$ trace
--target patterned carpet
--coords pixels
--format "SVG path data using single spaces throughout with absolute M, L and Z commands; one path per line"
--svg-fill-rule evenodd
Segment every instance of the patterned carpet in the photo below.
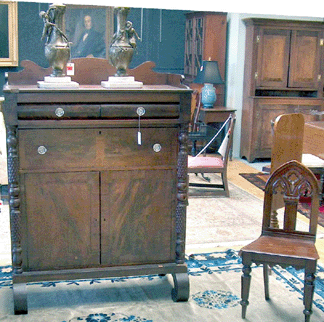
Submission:
M 263 173 L 259 172 L 261 173 L 240 173 L 241 176 L 254 185 L 260 189 L 264 191 L 265 186 L 266 182 L 269 177 L 269 174 Z M 306 203 L 301 203 L 298 208 L 299 213 L 300 213 L 309 218 L 308 204 Z M 319 211 L 318 224 L 324 227 L 324 206 L 322 203 L 319 209 Z
M 146 322 L 177 322 L 181 321 L 192 322 L 224 322 L 241 320 L 240 291 L 240 284 L 242 264 L 237 251 L 230 249 L 224 251 L 188 255 L 186 259 L 189 270 L 190 286 L 190 296 L 188 302 L 180 302 L 176 303 L 171 300 L 172 283 L 168 276 L 150 276 L 52 282 L 32 283 L 28 284 L 29 314 L 22 316 L 14 316 L 12 312 L 11 267 L 0 267 L 0 321 L 18 322 L 74 322 L 78 321 L 97 322 L 119 321 Z M 271 301 L 264 301 L 263 290 L 262 267 L 253 266 L 250 296 L 250 304 L 247 311 L 247 319 L 251 321 L 274 322 L 293 322 L 303 320 L 303 302 L 302 298 L 304 277 L 303 272 L 292 269 L 283 270 L 279 267 L 275 266 L 270 277 L 270 293 Z M 322 322 L 324 311 L 324 268 L 318 265 L 318 270 L 314 296 L 312 322 Z

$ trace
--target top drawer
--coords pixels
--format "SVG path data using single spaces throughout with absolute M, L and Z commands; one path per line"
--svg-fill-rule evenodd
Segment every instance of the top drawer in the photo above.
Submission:
M 141 116 L 142 119 L 149 118 L 179 118 L 180 113 L 178 104 L 90 104 L 75 104 L 77 105 L 69 104 L 25 104 L 17 106 L 17 113 L 18 119 L 25 120 L 31 119 L 35 120 L 40 119 L 94 119 L 98 118 L 113 119 L 132 119 L 139 118 L 138 111 L 145 112 Z
M 28 104 L 24 105 L 17 105 L 17 115 L 18 119 L 69 119 L 100 118 L 100 105 L 81 105 L 59 104 L 60 105 L 52 104 Z

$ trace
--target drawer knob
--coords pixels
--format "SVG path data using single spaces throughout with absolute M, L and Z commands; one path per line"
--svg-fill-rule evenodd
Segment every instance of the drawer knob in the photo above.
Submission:
M 159 143 L 157 143 L 153 145 L 153 148 L 154 152 L 158 153 L 159 152 L 161 151 L 162 147 Z
M 38 151 L 39 154 L 42 155 L 46 153 L 47 151 L 46 147 L 44 146 L 39 146 L 37 151 Z
M 55 114 L 57 117 L 62 117 L 64 114 L 64 109 L 60 107 L 58 107 L 57 109 L 56 107 Z
M 136 111 L 137 115 L 139 116 L 143 116 L 145 113 L 145 108 L 143 107 L 138 107 Z

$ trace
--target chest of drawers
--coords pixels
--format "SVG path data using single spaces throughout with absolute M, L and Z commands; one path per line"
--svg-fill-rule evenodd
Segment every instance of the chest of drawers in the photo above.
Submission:
M 173 297 L 176 301 L 189 299 L 189 282 L 184 257 L 186 208 L 187 200 L 187 134 L 190 111 L 191 93 L 189 89 L 164 85 L 152 85 L 134 90 L 109 90 L 90 85 L 71 90 L 52 90 L 40 89 L 35 86 L 16 86 L 5 86 L 4 114 L 7 131 L 9 189 L 12 244 L 13 281 L 15 313 L 27 313 L 27 298 L 26 283 L 34 281 L 155 274 L 172 274 L 174 281 Z M 137 112 L 139 107 L 146 112 L 140 117 Z M 138 131 L 142 135 L 139 142 Z

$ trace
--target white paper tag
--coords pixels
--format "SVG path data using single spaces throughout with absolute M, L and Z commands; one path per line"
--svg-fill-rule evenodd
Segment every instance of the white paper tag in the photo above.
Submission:
M 142 132 L 138 131 L 137 140 L 138 138 L 138 145 L 141 145 L 142 142 L 141 137 L 141 133 Z
M 74 63 L 67 63 L 66 66 L 66 74 L 69 76 L 73 76 L 74 74 Z

